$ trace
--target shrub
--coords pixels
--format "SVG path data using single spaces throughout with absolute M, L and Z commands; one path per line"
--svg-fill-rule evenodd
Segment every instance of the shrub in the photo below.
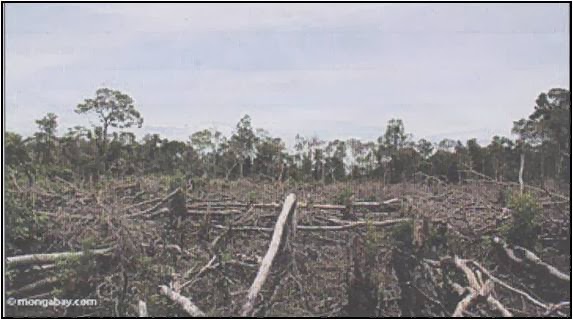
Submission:
M 413 222 L 404 222 L 394 227 L 391 233 L 391 238 L 394 243 L 399 247 L 403 249 L 407 249 L 412 247 L 412 242 Z
M 258 193 L 254 191 L 250 191 L 247 195 L 247 201 L 250 203 L 254 203 L 256 202 L 258 197 Z
M 341 205 L 349 205 L 351 201 L 351 196 L 352 198 L 353 193 L 351 188 L 344 188 L 343 190 L 339 191 L 335 198 L 335 203 Z
M 6 220 L 5 225 L 10 227 L 6 229 L 7 252 L 11 255 L 36 250 L 45 245 L 42 240 L 45 233 L 46 220 L 45 216 L 35 214 L 32 209 L 32 204 L 29 199 L 23 198 L 19 199 L 15 197 L 6 197 L 5 206 Z
M 372 222 L 369 218 L 367 221 L 365 239 L 365 248 L 368 256 L 374 259 L 377 255 L 379 250 L 378 247 L 382 239 L 381 235 L 377 229 L 373 226 Z
M 532 195 L 526 193 L 524 194 L 515 194 L 510 197 L 509 202 L 509 206 L 512 211 L 512 224 L 504 226 L 503 231 L 504 235 L 510 243 L 528 248 L 531 248 L 535 245 L 540 228 L 537 220 L 540 212 L 540 208 Z

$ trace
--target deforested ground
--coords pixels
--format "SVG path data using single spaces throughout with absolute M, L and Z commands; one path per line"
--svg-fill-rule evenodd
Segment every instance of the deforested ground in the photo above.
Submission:
M 8 306 L 7 315 L 22 317 L 28 316 L 155 317 L 200 316 L 337 317 L 342 316 L 419 317 L 480 316 L 570 317 L 571 216 L 570 197 L 547 188 L 525 187 L 522 193 L 518 184 L 495 181 L 469 172 L 462 183 L 447 183 L 435 177 L 419 174 L 407 182 L 384 185 L 381 181 L 369 180 L 327 184 L 304 184 L 268 182 L 244 179 L 233 181 L 200 179 L 191 184 L 182 179 L 164 176 L 148 176 L 126 180 L 114 179 L 84 185 L 59 178 L 47 179 L 30 187 L 14 178 L 7 182 L 8 196 L 16 204 L 8 205 L 7 210 L 31 210 L 34 220 L 30 225 L 37 241 L 18 244 L 25 252 L 15 247 L 8 248 L 7 269 L 7 297 L 23 298 L 97 299 L 97 306 L 44 307 Z

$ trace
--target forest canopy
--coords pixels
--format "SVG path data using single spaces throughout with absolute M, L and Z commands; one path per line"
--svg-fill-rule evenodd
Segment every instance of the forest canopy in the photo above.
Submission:
M 272 181 L 284 181 L 288 180 L 329 183 L 351 179 L 382 179 L 386 182 L 394 183 L 410 179 L 417 172 L 429 174 L 451 182 L 459 181 L 464 170 L 472 170 L 499 181 L 517 181 L 521 154 L 525 159 L 524 178 L 528 183 L 542 185 L 549 180 L 565 188 L 570 182 L 570 165 L 571 105 L 570 92 L 565 89 L 555 88 L 537 95 L 531 115 L 514 121 L 512 131 L 517 138 L 494 136 L 488 145 L 480 145 L 475 138 L 464 141 L 445 139 L 435 144 L 425 139 L 413 140 L 401 119 L 390 119 L 377 141 L 362 141 L 355 139 L 325 141 L 316 136 L 308 137 L 296 136 L 293 150 L 287 150 L 283 138 L 271 136 L 265 129 L 254 129 L 250 115 L 244 115 L 238 122 L 231 136 L 227 137 L 217 130 L 207 129 L 192 133 L 187 141 L 170 140 L 157 134 L 148 134 L 138 140 L 129 129 L 134 126 L 142 127 L 143 116 L 138 112 L 133 98 L 117 90 L 103 88 L 97 90 L 95 97 L 78 104 L 75 110 L 79 114 L 94 113 L 100 121 L 89 128 L 77 126 L 58 136 L 58 116 L 51 113 L 36 121 L 39 130 L 30 137 L 23 137 L 16 133 L 6 132 L 6 164 L 12 174 L 26 176 L 30 180 L 46 176 L 54 176 L 93 181 L 102 176 L 122 176 L 153 174 L 174 174 L 184 176 L 189 179 L 193 177 L 235 179 L 245 177 L 261 178 Z

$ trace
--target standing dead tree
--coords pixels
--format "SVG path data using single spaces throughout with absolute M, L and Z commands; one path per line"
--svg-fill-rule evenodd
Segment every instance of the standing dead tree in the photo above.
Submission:
M 289 194 L 286 198 L 281 212 L 276 223 L 270 245 L 263 259 L 254 281 L 253 282 L 248 292 L 246 300 L 242 308 L 241 313 L 243 317 L 252 315 L 253 310 L 256 305 L 256 300 L 265 282 L 269 276 L 273 262 L 277 256 L 283 253 L 284 248 L 288 245 L 287 242 L 289 239 L 289 232 L 294 232 L 296 227 L 294 224 L 296 221 L 296 198 L 295 194 Z

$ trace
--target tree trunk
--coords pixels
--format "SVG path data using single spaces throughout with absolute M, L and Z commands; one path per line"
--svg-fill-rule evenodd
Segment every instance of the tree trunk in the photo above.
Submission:
M 520 156 L 520 162 L 519 177 L 520 189 L 520 193 L 523 194 L 524 184 L 523 178 L 523 174 L 525 158 L 525 153 L 523 150 Z
M 242 317 L 250 316 L 256 304 L 257 298 L 268 276 L 270 275 L 271 267 L 276 256 L 281 254 L 280 249 L 284 249 L 287 244 L 285 242 L 289 240 L 289 236 L 286 234 L 290 231 L 292 238 L 296 229 L 296 196 L 293 194 L 289 194 L 285 199 L 282 210 L 275 225 L 270 245 L 260 265 L 260 267 L 247 295 L 246 301 L 242 307 L 241 312 Z

